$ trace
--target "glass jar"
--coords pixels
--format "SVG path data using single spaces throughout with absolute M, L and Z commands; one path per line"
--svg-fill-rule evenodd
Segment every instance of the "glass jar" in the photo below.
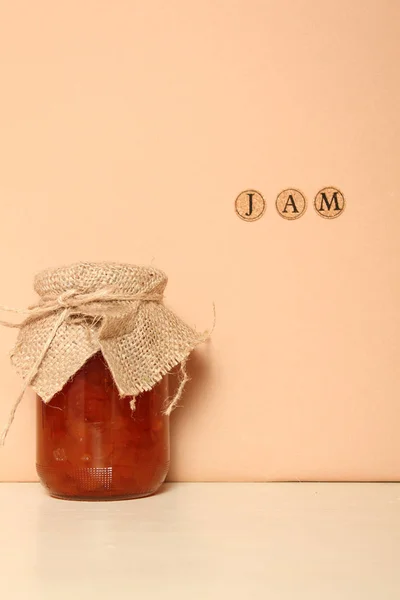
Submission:
M 143 393 L 136 398 L 135 410 L 131 409 L 129 397 L 120 397 L 111 373 L 100 352 L 88 360 L 66 385 L 46 404 L 37 396 L 37 471 L 41 481 L 53 497 L 69 499 L 96 500 L 136 498 L 152 494 L 160 487 L 167 474 L 169 463 L 169 418 L 161 413 L 168 394 L 168 375 L 150 391 Z

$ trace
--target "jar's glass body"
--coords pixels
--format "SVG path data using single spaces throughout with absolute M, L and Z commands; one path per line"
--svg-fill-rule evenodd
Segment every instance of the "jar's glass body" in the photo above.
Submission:
M 150 391 L 142 394 L 136 398 L 135 411 L 130 406 L 130 398 L 121 398 L 108 368 L 100 352 L 89 360 L 47 405 L 37 397 L 37 472 L 42 482 L 52 495 L 61 498 L 98 500 L 141 497 L 155 492 L 165 479 L 169 464 L 169 418 L 161 413 L 168 394 L 168 380 L 167 376 Z

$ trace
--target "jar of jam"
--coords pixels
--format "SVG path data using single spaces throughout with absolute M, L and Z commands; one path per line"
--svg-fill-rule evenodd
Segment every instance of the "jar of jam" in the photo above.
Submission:
M 93 500 L 134 498 L 153 494 L 166 478 L 169 462 L 169 415 L 180 399 L 187 379 L 186 362 L 193 349 L 208 338 L 209 333 L 199 333 L 185 323 L 164 304 L 164 292 L 167 282 L 167 275 L 157 268 L 115 263 L 78 263 L 43 271 L 36 275 L 34 285 L 39 300 L 24 311 L 25 319 L 19 324 L 0 321 L 4 325 L 18 326 L 19 335 L 11 356 L 13 364 L 23 380 L 23 388 L 11 410 L 9 420 L 0 436 L 0 445 L 4 443 L 19 403 L 27 387 L 31 386 L 37 394 L 37 471 L 40 479 L 51 495 L 60 498 Z M 168 392 L 168 373 L 178 368 L 178 385 L 171 396 Z
M 152 494 L 160 487 L 167 474 L 169 463 L 169 417 L 162 413 L 168 393 L 168 375 L 150 390 L 139 395 L 133 408 L 129 397 L 121 397 L 108 367 L 100 352 L 89 359 L 65 386 L 46 404 L 37 396 L 37 471 L 41 481 L 53 497 L 68 499 L 95 500 L 135 498 Z

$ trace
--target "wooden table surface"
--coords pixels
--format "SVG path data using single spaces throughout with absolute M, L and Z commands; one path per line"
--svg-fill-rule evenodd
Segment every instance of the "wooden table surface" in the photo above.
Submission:
M 3 597 L 9 599 L 48 600 L 124 599 L 205 600 L 223 599 L 314 600 L 398 600 L 400 596 L 400 484 L 298 483 L 202 483 L 166 484 L 156 496 L 138 500 L 94 503 L 56 500 L 48 497 L 39 484 L 3 483 L 0 487 L 1 538 L 0 583 Z

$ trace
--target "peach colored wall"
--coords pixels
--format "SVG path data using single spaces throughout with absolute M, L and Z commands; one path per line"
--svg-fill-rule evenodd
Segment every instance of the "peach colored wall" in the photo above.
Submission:
M 212 321 L 212 301 L 217 305 L 217 325 L 212 341 L 192 359 L 192 376 L 185 404 L 173 417 L 173 480 L 400 479 L 399 272 L 400 3 L 395 0 L 209 0 L 73 1 L 67 2 L 16 0 L 2 3 L 0 19 L 0 268 L 1 278 L 0 303 L 22 307 L 33 299 L 32 278 L 38 269 L 79 260 L 107 260 L 155 264 L 170 274 L 167 303 L 189 322 L 203 329 Z M 0 480 L 30 480 L 34 478 L 34 407 L 31 394 L 26 394 L 5 448 L 0 451 Z M 16 332 L 6 329 L 0 334 L 0 420 L 4 422 L 21 385 L 7 359 Z M 321 219 L 312 208 L 313 194 L 326 185 L 338 186 L 347 198 L 347 210 L 336 220 Z M 248 187 L 260 190 L 267 200 L 267 212 L 258 222 L 245 223 L 236 216 L 232 205 L 237 194 Z M 310 203 L 304 217 L 292 222 L 283 220 L 274 209 L 275 196 L 286 187 L 300 188 Z

